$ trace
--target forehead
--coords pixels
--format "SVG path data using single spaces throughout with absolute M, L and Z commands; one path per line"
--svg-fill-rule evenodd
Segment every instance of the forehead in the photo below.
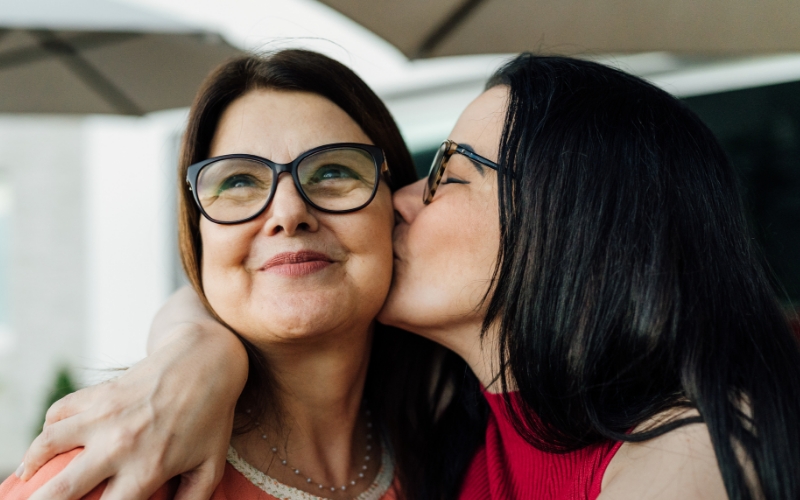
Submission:
M 372 143 L 357 123 L 343 110 L 326 98 L 313 93 L 267 89 L 257 89 L 246 93 L 232 102 L 223 113 L 217 126 L 210 150 L 210 156 L 238 153 L 254 154 L 282 163 L 289 162 L 304 152 L 321 145 L 340 142 Z
M 462 113 L 450 134 L 450 138 L 456 142 L 472 145 L 476 152 L 490 159 L 496 160 L 505 117 L 508 95 L 508 87 L 500 85 L 487 90 L 475 99 Z

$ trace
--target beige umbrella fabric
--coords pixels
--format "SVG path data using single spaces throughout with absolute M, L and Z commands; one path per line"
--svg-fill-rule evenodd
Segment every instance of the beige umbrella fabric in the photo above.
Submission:
M 696 54 L 719 56 L 800 51 L 800 3 L 796 0 L 320 0 L 389 41 L 410 58 L 531 51 L 578 55 L 664 51 L 680 54 Z
M 184 25 L 165 17 L 120 4 L 99 0 L 0 0 L 0 113 L 102 113 L 138 115 L 158 110 L 188 106 L 202 80 L 215 65 L 240 52 L 217 35 Z

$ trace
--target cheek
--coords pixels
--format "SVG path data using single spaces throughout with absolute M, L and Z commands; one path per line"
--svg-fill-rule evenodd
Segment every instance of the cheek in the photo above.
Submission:
M 409 243 L 411 250 L 410 268 L 416 271 L 414 278 L 418 280 L 426 276 L 429 283 L 435 284 L 435 291 L 439 299 L 434 302 L 457 310 L 443 311 L 447 315 L 454 314 L 467 314 L 475 309 L 485 292 L 497 254 L 496 235 L 491 229 L 487 214 L 468 206 L 460 210 L 453 209 L 431 214 L 418 222 L 424 223 L 416 227 L 412 226 L 409 236 Z M 425 281 L 419 281 L 424 285 Z
M 360 289 L 364 300 L 375 303 L 375 314 L 384 301 L 392 280 L 393 254 L 392 246 L 393 212 L 389 195 L 387 190 L 386 196 L 380 196 L 376 198 L 367 210 L 353 214 L 355 216 L 347 231 L 348 236 L 347 241 L 343 241 L 351 253 L 351 257 L 348 266 L 348 273 L 353 279 L 354 284 Z
M 228 226 L 213 224 L 202 218 L 200 225 L 202 252 L 201 273 L 204 291 L 211 305 L 216 311 L 221 312 L 227 308 L 226 303 L 239 299 L 242 293 L 249 288 L 251 276 L 247 272 L 243 264 L 250 252 L 251 243 L 259 228 L 252 224 L 243 224 Z
M 488 288 L 494 268 L 499 244 L 499 227 L 496 204 L 463 197 L 452 196 L 423 208 L 398 240 L 400 259 L 396 264 L 395 278 L 386 307 L 381 315 L 380 320 L 424 334 L 431 329 L 436 330 L 465 322 L 482 321 L 481 302 Z

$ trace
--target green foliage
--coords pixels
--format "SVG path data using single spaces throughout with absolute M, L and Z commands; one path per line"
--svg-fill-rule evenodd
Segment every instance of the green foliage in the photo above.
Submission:
M 49 393 L 40 419 L 33 436 L 37 436 L 42 430 L 44 425 L 46 413 L 50 406 L 57 401 L 67 395 L 76 391 L 77 389 L 69 370 L 67 367 L 62 367 L 57 373 L 55 381 Z

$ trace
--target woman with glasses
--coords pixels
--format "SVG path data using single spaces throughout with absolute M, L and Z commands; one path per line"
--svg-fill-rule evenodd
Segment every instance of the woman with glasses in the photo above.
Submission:
M 431 451 L 443 450 L 449 466 L 438 469 L 429 461 L 428 484 L 458 478 L 458 491 L 425 492 L 413 498 L 680 499 L 735 498 L 800 499 L 800 351 L 747 230 L 733 169 L 710 131 L 681 102 L 635 77 L 590 62 L 523 54 L 498 71 L 482 94 L 463 113 L 425 179 L 395 192 L 394 277 L 378 321 L 408 330 L 447 347 L 472 370 L 453 379 L 448 368 L 460 365 L 452 353 L 441 357 L 442 377 L 436 378 L 428 397 L 434 404 L 433 423 L 411 422 L 412 429 L 438 428 Z M 119 404 L 94 402 L 106 393 L 98 389 L 54 406 L 51 427 L 77 418 L 100 419 Z M 187 295 L 169 306 L 155 336 L 164 337 L 187 322 L 209 320 L 191 309 L 198 299 Z M 54 445 L 43 439 L 32 448 L 36 463 L 69 446 L 59 430 Z M 135 417 L 119 419 L 105 428 L 147 428 Z M 225 398 L 206 399 L 208 390 L 194 401 L 194 407 L 224 406 Z M 208 434 L 226 432 L 225 427 L 174 426 Z M 198 359 L 228 356 L 199 347 L 190 355 Z M 169 374 L 199 387 L 199 379 L 181 367 L 182 375 Z M 203 323 L 190 329 L 212 335 L 212 325 Z M 438 424 L 455 415 L 456 432 Z M 185 360 L 154 363 L 161 366 L 185 367 Z M 123 465 L 110 468 L 112 474 L 133 474 Z M 131 372 L 131 379 L 147 381 L 155 377 Z M 161 450 L 164 439 L 147 439 Z M 129 463 L 148 454 L 134 451 Z M 461 477 L 464 456 L 471 462 Z M 180 470 L 198 471 L 196 463 Z
M 238 338 L 215 339 L 177 332 L 159 343 L 178 348 L 212 393 L 227 400 L 212 403 L 226 407 L 223 412 L 187 409 L 185 401 L 197 395 L 179 383 L 149 392 L 166 396 L 162 403 L 189 427 L 198 420 L 229 429 L 211 436 L 186 428 L 175 433 L 172 422 L 161 420 L 153 427 L 170 441 L 166 454 L 210 446 L 220 455 L 200 467 L 212 473 L 189 473 L 176 480 L 134 484 L 120 474 L 95 488 L 114 459 L 93 464 L 90 454 L 75 450 L 50 461 L 29 482 L 11 478 L 0 487 L 2 499 L 70 497 L 101 498 L 128 497 L 139 487 L 160 498 L 188 498 L 199 493 L 220 500 L 310 498 L 385 500 L 396 499 L 397 487 L 410 491 L 420 488 L 415 474 L 426 450 L 408 436 L 397 407 L 414 416 L 416 401 L 427 401 L 430 375 L 425 374 L 442 348 L 405 332 L 388 332 L 374 322 L 391 284 L 393 212 L 391 191 L 415 180 L 413 165 L 398 130 L 382 102 L 352 71 L 323 55 L 290 49 L 267 57 L 245 57 L 225 64 L 207 78 L 191 109 L 178 172 L 184 185 L 179 202 L 180 251 L 198 309 L 217 325 L 226 325 Z M 40 485 L 60 472 L 80 475 L 82 483 L 74 489 Z M 107 440 L 100 446 L 141 443 L 142 432 L 134 431 Z M 159 412 L 151 400 L 141 405 L 131 404 L 125 412 Z M 192 357 L 196 348 L 212 347 L 216 359 Z M 169 477 L 185 471 L 175 467 Z M 238 349 L 224 346 L 232 340 Z

